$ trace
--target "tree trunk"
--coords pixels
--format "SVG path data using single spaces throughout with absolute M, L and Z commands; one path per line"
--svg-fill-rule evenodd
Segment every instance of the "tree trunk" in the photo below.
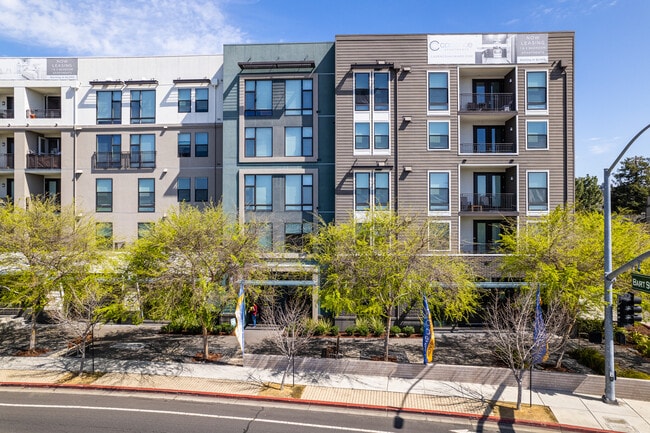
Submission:
M 384 361 L 388 361 L 389 357 L 389 341 L 390 335 L 391 319 L 391 315 L 390 312 L 387 316 L 386 322 L 386 326 L 384 342 Z
M 86 335 L 82 335 L 82 336 L 79 348 L 80 347 L 81 360 L 80 358 L 79 376 L 83 375 L 84 369 L 85 360 L 86 346 Z
M 284 371 L 281 382 L 280 387 L 281 392 L 283 390 L 287 374 L 292 364 L 292 361 L 293 357 L 289 357 L 288 360 L 287 366 Z
M 203 352 L 204 362 L 207 362 L 209 354 L 208 337 L 208 331 L 207 327 L 204 323 L 202 326 L 203 342 Z
M 29 346 L 29 351 L 34 351 L 36 348 L 36 318 L 37 314 L 36 314 L 34 309 L 32 309 L 32 315 L 31 328 Z
M 517 393 L 516 410 L 519 410 L 521 407 L 522 398 L 523 390 L 523 375 L 526 369 L 522 369 L 522 370 L 518 372 L 515 374 L 515 378 L 517 383 Z

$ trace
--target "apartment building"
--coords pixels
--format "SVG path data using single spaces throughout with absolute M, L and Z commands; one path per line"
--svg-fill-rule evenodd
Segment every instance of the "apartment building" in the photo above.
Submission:
M 475 34 L 343 35 L 336 37 L 336 200 L 336 221 L 365 217 L 369 212 L 389 210 L 427 220 L 430 228 L 430 252 L 467 255 L 479 274 L 488 280 L 501 278 L 495 266 L 495 246 L 505 226 L 521 226 L 574 199 L 574 123 L 573 94 L 574 34 L 570 32 L 549 33 Z
M 64 205 L 74 204 L 79 214 L 92 213 L 100 225 L 98 234 L 111 238 L 117 247 L 134 239 L 149 224 L 161 218 L 181 201 L 202 205 L 210 201 L 218 201 L 221 195 L 222 107 L 221 76 L 222 56 L 196 56 L 113 58 L 62 58 L 0 59 L 0 198 L 9 198 L 24 206 L 32 195 L 54 196 Z

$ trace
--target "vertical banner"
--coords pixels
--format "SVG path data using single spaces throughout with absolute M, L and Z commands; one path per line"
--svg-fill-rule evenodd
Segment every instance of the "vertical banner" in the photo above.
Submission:
M 235 334 L 240 346 L 242 353 L 242 358 L 244 355 L 244 336 L 245 318 L 246 312 L 244 296 L 244 283 L 245 282 L 241 281 L 240 286 L 235 313 L 236 325 L 235 330 Z
M 433 329 L 433 324 L 429 307 L 427 299 L 425 295 L 423 295 L 423 317 L 424 321 L 423 328 L 423 351 L 424 365 L 426 365 L 431 362 L 432 362 L 435 345 L 435 339 Z
M 538 364 L 547 360 L 548 359 L 547 350 L 547 338 L 541 305 L 540 287 L 538 283 L 536 296 L 535 319 L 533 334 L 534 341 L 533 344 L 533 351 L 532 364 Z

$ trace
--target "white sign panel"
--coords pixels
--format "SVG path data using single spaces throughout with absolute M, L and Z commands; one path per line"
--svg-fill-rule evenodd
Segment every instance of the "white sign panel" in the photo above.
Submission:
M 78 58 L 0 58 L 0 80 L 54 80 L 76 79 L 78 70 Z
M 548 63 L 548 34 L 466 34 L 464 35 L 428 35 L 428 64 L 504 64 L 527 63 Z

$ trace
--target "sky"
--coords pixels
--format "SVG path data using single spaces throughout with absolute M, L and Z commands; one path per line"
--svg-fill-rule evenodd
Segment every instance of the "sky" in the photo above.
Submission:
M 0 0 L 0 57 L 54 57 L 221 54 L 224 44 L 245 43 L 316 42 L 334 41 L 336 34 L 386 34 L 493 33 L 575 31 L 575 176 L 596 175 L 602 180 L 604 169 L 610 167 L 636 133 L 650 123 L 650 53 L 647 45 L 650 41 L 650 1 L 646 0 L 452 0 L 101 0 Z M 623 157 L 650 156 L 650 132 L 641 136 Z

